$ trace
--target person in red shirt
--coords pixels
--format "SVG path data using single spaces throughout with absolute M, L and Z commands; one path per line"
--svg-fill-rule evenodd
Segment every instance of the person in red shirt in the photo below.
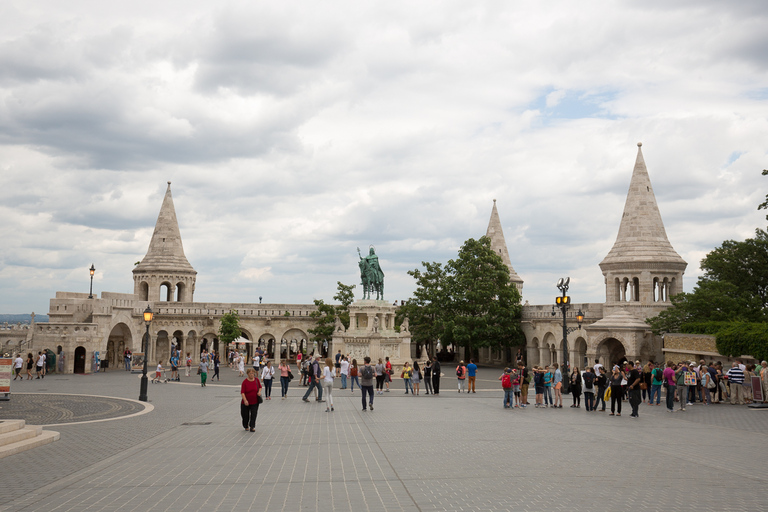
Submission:
M 249 368 L 246 373 L 246 377 L 241 385 L 241 414 L 243 427 L 246 431 L 255 432 L 255 423 L 258 411 L 259 403 L 259 398 L 261 394 L 261 384 L 256 376 L 256 372 L 253 368 Z

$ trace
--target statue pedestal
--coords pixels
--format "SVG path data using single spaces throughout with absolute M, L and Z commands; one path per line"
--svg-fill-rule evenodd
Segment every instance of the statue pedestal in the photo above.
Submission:
M 364 356 L 370 356 L 372 364 L 376 364 L 380 357 L 383 361 L 388 356 L 393 366 L 400 366 L 406 361 L 410 361 L 411 351 L 411 335 L 409 331 L 396 332 L 394 328 L 396 307 L 384 300 L 365 299 L 357 301 L 350 305 L 350 326 L 347 330 L 337 327 L 332 339 L 332 354 L 340 350 L 352 360 L 356 358 L 358 365 L 362 365 Z

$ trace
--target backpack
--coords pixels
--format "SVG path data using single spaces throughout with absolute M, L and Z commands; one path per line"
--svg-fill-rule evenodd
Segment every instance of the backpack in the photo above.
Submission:
M 593 387 L 594 379 L 594 374 L 590 372 L 586 372 L 583 377 L 585 388 L 589 388 Z
M 369 380 L 373 378 L 373 369 L 369 366 L 364 366 L 361 373 L 362 378 L 366 380 Z
M 350 376 L 353 377 L 357 377 L 358 375 L 358 371 L 357 367 L 352 367 L 350 370 Z
M 527 376 L 525 377 L 525 381 L 528 385 L 529 384 L 531 383 L 533 379 L 533 375 L 529 372 Z
M 458 366 L 456 371 L 457 377 L 461 378 L 463 375 L 463 368 L 462 366 Z
M 661 368 L 658 368 L 654 369 L 654 379 L 658 381 L 662 381 L 663 383 L 663 371 Z
M 506 373 L 502 376 L 501 383 L 502 381 L 502 388 L 506 389 L 511 387 L 512 386 L 510 374 Z

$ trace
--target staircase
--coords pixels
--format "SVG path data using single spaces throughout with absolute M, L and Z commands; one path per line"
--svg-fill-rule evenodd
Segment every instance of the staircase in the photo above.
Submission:
M 26 426 L 25 420 L 2 420 L 0 423 L 0 459 L 27 450 L 53 442 L 60 438 L 59 432 L 49 431 L 44 431 L 42 426 Z

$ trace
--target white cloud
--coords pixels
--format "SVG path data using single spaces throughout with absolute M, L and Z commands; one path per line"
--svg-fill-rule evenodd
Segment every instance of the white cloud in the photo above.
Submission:
M 5 195 L 1 214 L 0 312 L 43 311 L 56 290 L 87 291 L 89 264 L 97 264 L 99 290 L 131 292 L 131 267 L 145 253 L 167 181 L 171 179 L 186 255 L 198 272 L 197 300 L 307 302 L 316 297 L 330 301 L 338 282 L 358 282 L 356 248 L 375 244 L 387 276 L 387 298 L 408 298 L 414 282 L 404 273 L 424 261 L 448 261 L 466 238 L 483 236 L 496 197 L 514 268 L 525 280 L 524 299 L 549 304 L 557 278 L 570 274 L 575 302 L 602 301 L 604 290 L 598 264 L 615 240 L 638 141 L 642 141 L 645 157 L 671 243 L 688 262 L 686 290 L 694 285 L 700 258 L 724 239 L 749 237 L 766 219 L 756 209 L 765 189 L 768 80 L 764 30 L 768 9 L 762 2 L 598 2 L 533 4 L 520 2 L 314 3 L 193 2 L 135 2 L 117 5 L 50 2 L 0 4 L 0 178 Z

